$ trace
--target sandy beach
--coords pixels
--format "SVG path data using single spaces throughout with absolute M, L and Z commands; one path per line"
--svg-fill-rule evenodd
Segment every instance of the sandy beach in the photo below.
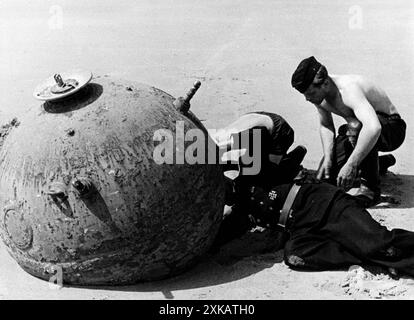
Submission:
M 192 110 L 208 128 L 220 128 L 248 111 L 264 110 L 281 114 L 295 130 L 295 144 L 306 145 L 308 152 L 303 164 L 307 169 L 316 169 L 322 153 L 317 123 L 316 109 L 291 87 L 290 78 L 299 61 L 313 54 L 334 74 L 362 74 L 382 85 L 408 126 L 405 143 L 394 152 L 397 162 L 383 179 L 382 202 L 369 210 L 378 221 L 390 228 L 398 227 L 414 231 L 414 153 L 413 149 L 414 101 L 414 67 L 410 62 L 414 52 L 414 5 L 410 0 L 350 1 L 309 0 L 277 1 L 196 0 L 88 1 L 25 1 L 3 0 L 0 4 L 0 125 L 22 115 L 38 103 L 31 95 L 37 84 L 54 73 L 79 68 L 89 70 L 95 75 L 106 75 L 142 82 L 161 89 L 176 97 L 184 95 L 196 79 L 203 83 L 192 101 Z M 274 249 L 270 233 L 252 232 L 227 245 L 217 254 L 207 255 L 192 269 L 178 276 L 166 280 L 121 287 L 76 288 L 70 287 L 57 288 L 24 272 L 0 244 L 0 299 L 288 299 L 414 299 L 414 279 L 402 278 L 397 281 L 377 270 L 367 270 L 357 267 L 347 270 L 324 272 L 299 272 L 290 270 L 282 261 L 283 252 Z M 343 119 L 335 118 L 336 125 L 343 123 Z

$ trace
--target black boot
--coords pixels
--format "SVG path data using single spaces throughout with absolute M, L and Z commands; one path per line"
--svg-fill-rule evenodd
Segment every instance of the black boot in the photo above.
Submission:
M 389 154 L 385 155 L 379 156 L 379 172 L 381 175 L 385 175 L 389 167 L 395 165 L 396 161 L 395 157 L 391 154 Z

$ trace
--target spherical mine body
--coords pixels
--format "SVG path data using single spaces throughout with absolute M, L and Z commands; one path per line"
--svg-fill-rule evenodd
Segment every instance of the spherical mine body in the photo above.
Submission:
M 224 190 L 221 168 L 215 164 L 159 164 L 154 157 L 154 150 L 160 146 L 154 137 L 160 136 L 159 131 L 172 134 L 163 136 L 162 142 L 173 143 L 173 147 L 162 153 L 165 159 L 175 160 L 181 145 L 185 147 L 192 143 L 176 132 L 177 124 L 182 124 L 185 132 L 198 126 L 173 107 L 174 98 L 163 91 L 142 84 L 117 80 L 105 76 L 95 78 L 83 89 L 65 100 L 45 103 L 31 109 L 20 121 L 20 125 L 13 129 L 5 141 L 0 153 L 0 224 L 1 236 L 10 254 L 29 273 L 46 280 L 62 275 L 64 283 L 82 285 L 113 284 L 125 284 L 166 277 L 177 273 L 186 268 L 208 249 L 214 238 L 221 220 Z

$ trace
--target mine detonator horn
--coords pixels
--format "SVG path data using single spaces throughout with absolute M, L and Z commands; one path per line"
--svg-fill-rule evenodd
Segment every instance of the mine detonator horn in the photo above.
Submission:
M 174 101 L 174 105 L 178 111 L 179 111 L 184 114 L 185 114 L 189 111 L 190 107 L 190 101 L 201 85 L 201 82 L 197 80 L 198 81 L 195 81 L 192 88 L 186 93 L 186 97 L 185 98 L 181 97 L 179 97 Z
M 193 86 L 186 94 L 185 102 L 189 102 L 200 87 L 201 86 L 201 82 L 198 80 L 194 82 Z

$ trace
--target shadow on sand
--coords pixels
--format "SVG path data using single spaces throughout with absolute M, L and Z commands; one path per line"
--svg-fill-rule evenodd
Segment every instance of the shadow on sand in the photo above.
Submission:
M 381 183 L 382 189 L 381 200 L 379 204 L 373 208 L 375 209 L 390 208 L 396 208 L 405 209 L 414 207 L 414 176 L 410 175 L 399 175 L 389 172 L 386 175 L 381 177 Z
M 274 232 L 266 230 L 261 232 L 259 230 L 256 232 L 249 232 L 238 239 L 236 239 L 223 246 L 219 251 L 213 254 L 206 254 L 194 267 L 179 275 L 168 279 L 149 282 L 145 282 L 127 286 L 90 286 L 86 287 L 70 286 L 85 289 L 92 289 L 131 292 L 162 292 L 166 299 L 174 299 L 173 291 L 199 288 L 218 285 L 242 279 L 252 275 L 283 261 L 283 251 L 274 239 L 281 235 Z

